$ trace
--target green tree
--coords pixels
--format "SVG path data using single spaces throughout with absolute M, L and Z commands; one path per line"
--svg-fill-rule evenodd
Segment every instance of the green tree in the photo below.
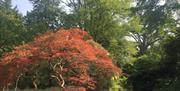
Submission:
M 13 48 L 12 47 L 23 42 L 25 38 L 24 33 L 25 33 L 25 29 L 22 22 L 23 22 L 22 17 L 22 15 L 17 12 L 19 11 L 15 8 L 17 7 L 13 8 L 12 9 L 11 0 L 1 0 L 0 3 L 0 55 L 4 52 L 9 50 Z
M 135 16 L 130 22 L 131 28 L 131 35 L 135 40 L 138 44 L 139 51 L 139 55 L 142 55 L 146 53 L 148 49 L 149 48 L 153 46 L 154 44 L 163 39 L 166 35 L 168 33 L 173 29 L 171 28 L 176 26 L 171 22 L 174 22 L 173 11 L 178 8 L 176 8 L 177 6 L 174 1 L 165 1 L 165 4 L 163 4 L 162 5 L 161 0 L 136 0 L 137 5 L 136 6 L 132 8 L 132 15 Z
M 178 73 L 176 68 L 178 68 L 177 64 L 174 59 L 170 60 L 169 56 L 175 55 L 179 54 L 174 50 L 178 50 L 177 46 L 179 46 L 178 43 L 172 43 L 172 36 L 173 37 L 178 35 L 176 33 L 178 29 L 178 16 L 173 16 L 177 13 L 179 7 L 177 2 L 175 1 L 177 0 L 169 0 L 165 1 L 165 4 L 159 3 L 162 1 L 160 0 L 137 0 L 137 4 L 135 8 L 132 9 L 132 15 L 133 15 L 132 19 L 129 24 L 130 25 L 131 35 L 134 39 L 138 45 L 139 53 L 136 60 L 131 67 L 130 71 L 129 69 L 130 76 L 128 79 L 133 88 L 134 91 L 178 91 L 178 84 L 179 78 Z M 167 47 L 163 47 L 163 45 L 167 46 L 168 44 L 168 51 L 172 53 L 167 53 Z M 167 39 L 171 42 L 167 43 Z M 164 43 L 165 40 L 165 45 Z
M 130 56 L 131 54 L 128 48 L 127 50 L 125 49 L 129 47 L 129 48 L 133 46 L 125 46 L 128 45 L 128 44 L 124 38 L 124 37 L 128 32 L 127 27 L 128 27 L 125 22 L 125 20 L 128 16 L 130 5 L 131 0 L 125 0 L 127 1 L 121 0 L 65 0 L 68 2 L 65 2 L 61 1 L 70 8 L 69 14 L 64 18 L 65 20 L 64 24 L 67 28 L 70 27 L 78 27 L 82 28 L 90 33 L 90 35 L 92 35 L 95 41 L 99 43 L 104 47 L 109 50 L 112 57 L 114 58 L 116 64 L 117 63 L 121 66 L 124 65 L 119 63 L 125 63 L 125 59 L 127 62 L 127 56 Z M 117 62 L 119 61 L 121 61 L 122 62 Z M 129 45 L 133 45 L 131 44 L 129 44 Z M 130 60 L 129 58 L 128 61 Z
M 60 0 L 29 0 L 33 5 L 34 7 L 32 11 L 27 13 L 27 15 L 25 17 L 25 23 L 28 29 L 32 31 L 31 32 L 35 33 L 39 33 L 49 30 L 53 30 L 61 26 L 62 26 L 61 15 L 62 14 L 63 14 L 62 10 L 60 6 Z
M 179 61 L 180 63 L 180 46 L 179 48 L 180 44 L 180 30 L 179 30 L 180 28 L 179 27 L 175 28 L 177 29 L 177 31 L 175 35 L 176 36 L 173 36 L 169 37 L 169 38 L 164 45 L 166 57 L 165 55 L 165 62 L 164 64 L 165 66 L 168 70 L 166 72 L 167 75 L 171 75 L 170 74 L 173 76 L 169 77 L 171 79 L 167 79 L 169 80 L 168 82 L 170 83 L 166 86 L 167 85 L 162 85 L 162 90 L 159 91 L 178 91 L 180 90 L 179 85 L 180 85 L 179 80 L 180 82 L 180 71 L 179 73 L 180 66 Z M 173 71 L 173 75 L 172 73 Z
M 125 18 L 125 14 L 127 14 L 127 10 L 129 7 L 129 5 L 130 1 L 116 0 L 77 0 L 67 0 L 70 2 L 66 3 L 72 10 L 70 14 L 71 15 L 75 18 L 69 21 L 74 21 L 74 27 L 76 27 L 78 26 L 88 31 L 95 39 L 97 41 L 103 45 L 108 47 L 108 43 L 107 45 L 109 39 L 107 38 L 114 37 L 119 37 L 122 32 L 123 32 L 120 24 L 122 21 L 119 19 L 123 19 Z M 73 25 L 69 26 L 72 27 L 72 26 Z

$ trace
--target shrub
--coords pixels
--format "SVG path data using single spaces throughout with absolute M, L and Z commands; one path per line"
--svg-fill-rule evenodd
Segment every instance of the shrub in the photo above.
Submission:
M 103 86 L 100 84 L 107 80 L 111 80 L 111 77 L 115 75 L 118 76 L 121 74 L 121 70 L 113 64 L 111 58 L 108 57 L 108 52 L 98 44 L 93 41 L 92 37 L 87 34 L 88 33 L 77 28 L 67 30 L 61 29 L 55 32 L 47 32 L 39 36 L 35 37 L 34 41 L 17 47 L 11 52 L 5 53 L 1 59 L 0 66 L 0 81 L 1 79 L 0 88 L 2 89 L 9 86 L 15 84 L 16 88 L 18 85 L 17 83 L 22 84 L 24 79 L 30 79 L 29 84 L 36 88 L 45 86 L 58 85 L 61 89 L 65 88 L 69 86 L 82 87 L 88 90 L 96 90 L 100 91 L 97 86 L 108 87 L 109 82 Z M 44 84 L 48 81 L 53 83 Z

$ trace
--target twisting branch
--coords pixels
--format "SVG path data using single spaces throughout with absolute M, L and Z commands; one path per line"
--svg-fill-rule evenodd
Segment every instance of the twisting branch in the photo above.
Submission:
M 38 89 L 36 82 L 35 83 L 36 79 L 35 81 L 34 79 L 33 84 L 36 90 Z
M 50 62 L 50 64 L 52 68 L 54 72 L 55 70 L 56 75 L 52 75 L 50 76 L 58 80 L 58 85 L 62 88 L 64 89 L 65 87 L 64 88 L 65 82 L 65 81 L 63 77 L 59 71 L 55 69 L 57 69 L 57 67 L 59 67 L 61 72 L 63 70 L 62 61 L 63 60 L 59 60 L 59 62 L 54 65 L 53 66 Z
M 57 79 L 59 83 L 61 81 L 58 76 L 52 75 L 51 76 L 51 77 Z M 59 86 L 62 86 L 60 85 L 62 84 L 58 83 Z
M 136 42 L 141 43 L 143 42 L 142 36 L 138 33 L 134 31 L 133 30 L 130 34 L 130 35 Z
M 15 91 L 17 91 L 18 85 L 20 78 L 24 75 L 21 73 L 18 77 L 16 81 L 15 87 Z
M 61 86 L 63 89 L 64 87 L 65 82 L 63 77 L 60 73 L 59 76 L 62 81 Z M 61 64 L 60 66 L 60 70 L 62 71 L 63 70 L 63 66 Z

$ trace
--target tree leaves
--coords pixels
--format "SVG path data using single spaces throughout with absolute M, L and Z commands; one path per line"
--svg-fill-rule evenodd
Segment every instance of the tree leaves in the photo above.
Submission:
M 108 52 L 98 44 L 92 40 L 91 36 L 88 35 L 88 33 L 77 28 L 73 28 L 73 29 L 66 30 L 62 29 L 58 31 L 54 32 L 47 32 L 39 36 L 35 37 L 34 41 L 29 43 L 18 46 L 11 52 L 4 54 L 2 58 L 1 59 L 0 66 L 2 69 L 0 67 L 0 69 L 1 77 L 7 79 L 0 79 L 2 83 L 0 84 L 0 88 L 1 88 L 13 82 L 17 75 L 22 74 L 24 74 L 29 71 L 31 72 L 33 67 L 40 66 L 45 66 L 45 69 L 47 65 L 38 64 L 43 61 L 52 64 L 50 63 L 55 62 L 55 64 L 53 68 L 56 74 L 52 74 L 56 76 L 56 78 L 65 80 L 67 86 L 82 86 L 86 88 L 87 89 L 95 90 L 96 88 L 98 91 L 98 86 L 105 81 L 102 80 L 106 79 L 108 83 L 100 87 L 109 87 L 108 84 L 110 81 L 111 77 L 115 75 L 117 76 L 121 75 L 121 70 L 113 64 L 112 59 L 108 56 Z M 1 73 L 6 69 L 3 69 L 3 68 L 7 67 L 7 74 Z M 62 83 L 58 79 L 57 83 Z M 83 38 L 86 36 L 86 39 Z M 61 75 L 61 78 L 58 77 Z M 43 70 L 46 71 L 48 70 Z M 40 83 L 43 84 L 45 83 Z

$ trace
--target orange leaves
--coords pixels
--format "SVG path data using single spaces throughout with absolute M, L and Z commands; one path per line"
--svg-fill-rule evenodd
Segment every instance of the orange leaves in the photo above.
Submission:
M 37 62 L 42 61 L 52 61 L 56 59 L 63 59 L 61 71 L 60 69 L 59 74 L 63 75 L 63 76 L 67 82 L 69 82 L 70 83 L 66 85 L 82 86 L 88 89 L 94 90 L 96 87 L 97 82 L 95 77 L 97 77 L 101 74 L 105 76 L 111 76 L 114 74 L 119 75 L 121 71 L 121 70 L 114 65 L 113 64 L 111 58 L 108 57 L 108 52 L 102 47 L 98 44 L 92 40 L 92 37 L 88 35 L 88 33 L 78 28 L 75 28 L 67 30 L 61 29 L 59 31 L 53 32 L 48 32 L 36 37 L 35 37 L 34 41 L 27 44 L 16 47 L 12 52 L 4 54 L 2 58 L 1 59 L 0 65 L 4 65 L 5 66 L 7 71 L 5 73 L 4 70 L 6 69 L 0 66 L 0 81 L 7 85 L 8 84 L 6 80 L 8 80 L 10 78 L 16 78 L 16 74 L 20 73 L 26 70 L 27 71 L 26 67 L 29 65 L 35 65 Z M 93 65 L 93 69 L 91 69 L 92 64 L 95 64 Z M 79 91 L 86 91 L 82 89 L 83 90 L 76 90 Z M 3 79 L 5 78 L 3 77 L 8 78 L 8 79 Z M 93 72 L 95 73 L 90 73 Z

